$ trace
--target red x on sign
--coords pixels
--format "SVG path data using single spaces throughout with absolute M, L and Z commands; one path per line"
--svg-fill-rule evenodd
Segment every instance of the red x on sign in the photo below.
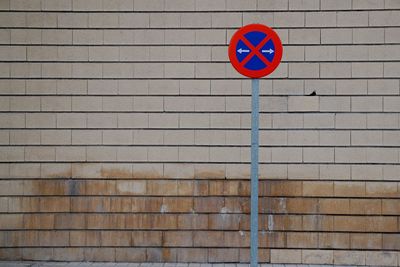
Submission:
M 263 77 L 273 72 L 279 64 L 281 60 L 283 48 L 279 36 L 272 29 L 264 25 L 258 24 L 250 24 L 239 29 L 232 37 L 229 47 L 229 56 L 231 63 L 238 72 L 248 77 L 255 78 Z

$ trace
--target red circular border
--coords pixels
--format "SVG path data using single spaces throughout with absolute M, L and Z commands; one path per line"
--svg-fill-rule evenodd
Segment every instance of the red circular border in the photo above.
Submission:
M 243 75 L 252 78 L 260 78 L 268 75 L 274 71 L 278 66 L 281 61 L 283 49 L 281 41 L 279 37 L 276 32 L 272 29 L 264 25 L 260 24 L 250 24 L 245 26 L 244 26 L 235 32 L 231 39 L 228 50 L 229 54 L 229 58 L 231 63 L 236 70 Z M 270 36 L 274 44 L 275 48 L 275 55 L 271 63 L 265 68 L 261 70 L 250 70 L 241 65 L 236 56 L 236 48 L 237 44 L 242 36 L 251 31 L 257 31 L 262 32 Z

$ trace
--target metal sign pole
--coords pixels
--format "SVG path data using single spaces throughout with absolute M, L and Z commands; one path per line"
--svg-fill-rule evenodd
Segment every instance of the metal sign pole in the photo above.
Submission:
M 258 172 L 259 150 L 259 79 L 252 79 L 252 103 L 251 136 L 251 267 L 257 267 L 258 263 Z

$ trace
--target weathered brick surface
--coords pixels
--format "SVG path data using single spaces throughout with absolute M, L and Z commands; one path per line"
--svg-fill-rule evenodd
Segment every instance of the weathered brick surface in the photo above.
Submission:
M 248 262 L 250 195 L 250 81 L 238 75 L 228 61 L 227 46 L 236 29 L 250 23 L 263 23 L 276 29 L 284 44 L 283 62 L 268 79 L 261 80 L 260 114 L 260 225 L 259 258 L 261 262 L 318 264 L 399 266 L 400 262 L 400 182 L 400 116 L 400 29 L 400 7 L 397 0 L 213 0 L 59 0 L 2 0 L 0 7 L 0 259 L 15 260 L 170 262 Z

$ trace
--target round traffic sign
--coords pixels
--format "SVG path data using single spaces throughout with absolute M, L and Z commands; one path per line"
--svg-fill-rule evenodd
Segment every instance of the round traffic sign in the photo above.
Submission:
M 252 78 L 258 78 L 266 76 L 274 71 L 278 66 L 281 60 L 283 50 L 281 40 L 275 31 L 265 25 L 259 24 L 249 24 L 237 30 L 231 39 L 229 46 L 229 54 L 230 62 L 237 71 L 243 75 Z

